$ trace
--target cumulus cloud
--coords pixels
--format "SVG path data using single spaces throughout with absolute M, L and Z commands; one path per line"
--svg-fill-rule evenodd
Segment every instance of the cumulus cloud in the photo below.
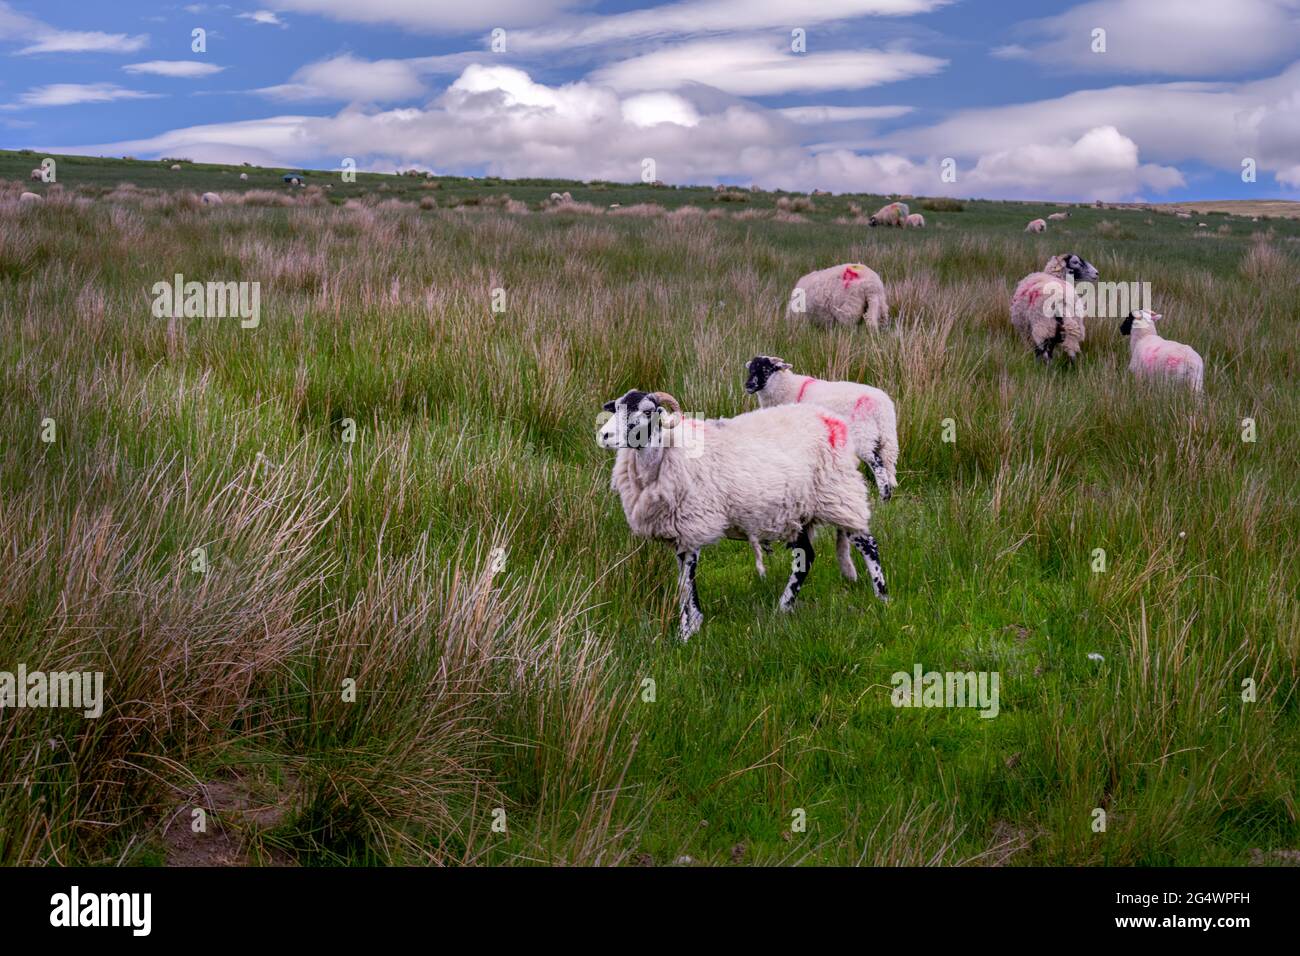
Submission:
M 124 88 L 110 83 L 78 84 L 66 83 L 35 87 L 20 95 L 17 102 L 5 105 L 4 109 L 17 109 L 74 105 L 86 103 L 102 103 L 120 100 L 153 98 L 159 95 Z
M 788 119 L 801 124 L 824 124 L 897 118 L 913 112 L 913 107 L 900 105 L 853 107 L 833 106 L 807 106 L 782 108 L 775 111 Z
M 640 90 L 674 88 L 690 83 L 702 83 L 734 94 L 747 96 L 846 89 L 860 89 L 939 72 L 948 64 L 945 60 L 903 50 L 843 50 L 794 54 L 786 43 L 758 37 L 739 37 L 685 42 L 606 65 L 592 73 L 592 80 L 619 90 Z
M 268 10 L 258 10 L 258 11 L 242 13 L 236 15 L 236 19 L 246 19 L 251 21 L 256 24 L 267 25 L 274 25 L 285 27 L 288 25 L 280 19 L 276 13 Z
M 348 54 L 338 56 L 306 65 L 295 72 L 288 83 L 259 89 L 257 93 L 283 100 L 319 100 L 367 103 L 393 102 L 411 99 L 427 92 L 420 78 L 418 69 L 410 60 L 387 60 L 368 61 Z
M 279 10 L 320 15 L 346 22 L 393 25 L 428 32 L 467 32 L 505 26 L 524 27 L 549 21 L 559 14 L 586 6 L 588 0 L 476 0 L 472 3 L 436 2 L 429 0 L 271 0 L 271 5 Z
M 199 78 L 221 72 L 225 67 L 213 64 L 190 60 L 171 61 L 156 60 L 123 65 L 123 71 L 133 74 L 146 74 L 179 78 Z
M 997 48 L 994 55 L 1029 59 L 1054 67 L 1086 71 L 1184 76 L 1221 76 L 1271 66 L 1294 54 L 1300 46 L 1300 0 L 1111 0 L 1092 0 L 1056 16 L 1025 22 L 1015 30 L 1024 42 Z M 1092 49 L 1092 31 L 1098 28 L 1106 30 L 1106 52 L 1096 54 Z

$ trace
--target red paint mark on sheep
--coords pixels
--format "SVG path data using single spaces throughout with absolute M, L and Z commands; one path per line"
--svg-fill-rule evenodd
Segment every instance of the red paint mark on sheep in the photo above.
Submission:
M 856 419 L 869 415 L 872 411 L 874 407 L 874 401 L 870 395 L 862 395 L 856 402 L 853 411 L 852 417 Z
M 813 377 L 808 377 L 802 384 L 796 398 L 796 403 L 801 402 L 803 399 L 806 391 L 810 385 L 818 380 Z
M 833 449 L 842 448 L 847 442 L 847 426 L 842 420 L 825 415 L 820 415 L 821 419 L 828 430 L 828 441 Z
M 861 275 L 857 270 L 850 266 L 845 268 L 841 276 L 844 288 L 848 288 L 851 283 L 860 279 Z

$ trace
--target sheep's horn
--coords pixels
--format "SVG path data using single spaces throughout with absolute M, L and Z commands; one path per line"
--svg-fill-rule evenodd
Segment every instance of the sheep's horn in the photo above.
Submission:
M 653 392 L 650 397 L 654 399 L 659 404 L 668 407 L 670 411 L 679 414 L 682 412 L 681 407 L 677 400 L 671 395 L 665 392 Z

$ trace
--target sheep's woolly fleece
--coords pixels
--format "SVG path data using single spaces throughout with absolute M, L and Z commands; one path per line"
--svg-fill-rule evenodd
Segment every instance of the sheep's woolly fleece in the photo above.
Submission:
M 893 202 L 884 206 L 869 218 L 868 224 L 873 227 L 878 225 L 903 227 L 910 212 L 908 205 L 902 202 Z
M 1041 233 L 1046 231 L 1046 221 L 1040 218 L 1041 219 L 1035 219 L 1029 222 L 1025 229 L 1026 232 L 1035 233 Z
M 897 483 L 897 463 L 899 455 L 895 404 L 888 394 L 879 388 L 855 382 L 822 380 L 795 372 L 789 364 L 774 356 L 757 356 L 748 363 L 745 390 L 757 397 L 761 407 L 803 403 L 816 404 L 829 409 L 849 423 L 850 436 L 857 456 L 872 472 L 882 499 L 888 501 Z
M 1120 328 L 1122 334 L 1130 337 L 1131 348 L 1130 371 L 1137 377 L 1160 377 L 1185 382 L 1195 393 L 1202 390 L 1204 369 L 1202 357 L 1188 345 L 1161 337 L 1156 330 L 1156 324 L 1163 316 L 1146 310 L 1138 310 L 1125 319 Z
M 1011 300 L 1010 315 L 1012 326 L 1041 360 L 1049 361 L 1058 345 L 1072 362 L 1077 356 L 1085 337 L 1086 308 L 1074 282 L 1093 281 L 1097 278 L 1096 268 L 1076 255 L 1068 253 L 1051 257 L 1042 271 L 1029 274 L 1018 283 Z
M 911 213 L 905 218 L 904 225 L 908 228 L 924 228 L 926 223 L 923 215 L 918 213 Z
M 825 327 L 836 325 L 855 325 L 864 321 L 871 329 L 877 329 L 888 320 L 889 314 L 884 285 L 879 275 L 862 263 L 845 263 L 807 274 L 798 280 L 789 300 L 786 315 L 788 319 L 794 320 L 805 317 L 814 324 Z

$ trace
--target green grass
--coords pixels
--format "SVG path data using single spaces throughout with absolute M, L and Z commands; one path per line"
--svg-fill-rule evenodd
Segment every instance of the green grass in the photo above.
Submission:
M 160 826 L 200 781 L 249 778 L 280 789 L 289 813 L 269 831 L 243 833 L 253 855 L 268 847 L 305 863 L 670 863 L 684 856 L 706 863 L 1243 865 L 1250 849 L 1297 848 L 1300 477 L 1299 222 L 1216 216 L 1210 235 L 1168 214 L 1082 207 L 1038 237 L 1021 230 L 1054 205 L 966 201 L 962 212 L 927 211 L 924 233 L 835 223 L 890 197 L 818 196 L 806 224 L 732 215 L 775 208 L 775 193 L 718 203 L 710 190 L 567 183 L 361 177 L 322 194 L 279 186 L 279 171 L 202 165 L 59 158 L 59 188 L 25 181 L 39 156 L 0 154 L 0 449 L 0 667 L 103 669 L 108 703 L 100 720 L 31 709 L 0 714 L 0 862 L 163 862 Z M 716 417 L 747 411 L 742 365 L 755 353 L 779 354 L 810 374 L 872 382 L 896 398 L 902 451 L 896 499 L 872 509 L 893 600 L 886 607 L 839 576 L 827 538 L 794 616 L 775 610 L 784 572 L 780 549 L 759 581 L 747 546 L 727 541 L 703 552 L 699 584 L 707 622 L 687 646 L 675 642 L 675 566 L 669 548 L 633 539 L 608 483 L 612 458 L 592 440 L 600 404 L 632 387 L 671 391 L 689 410 Z M 1040 367 L 1010 331 L 1006 310 L 1015 281 L 1066 249 L 1092 260 L 1108 280 L 1151 280 L 1165 335 L 1193 345 L 1206 358 L 1205 398 L 1133 382 L 1115 320 L 1091 319 L 1079 368 Z M 883 276 L 897 320 L 882 333 L 786 325 L 783 299 L 802 273 L 847 260 L 865 262 Z M 261 282 L 261 327 L 245 331 L 235 319 L 152 319 L 148 288 L 178 271 L 189 279 Z M 891 707 L 891 673 L 924 669 L 998 671 L 1001 713 Z M 697 205 L 722 217 L 652 218 L 539 211 L 543 199 L 567 188 L 580 203 Z M 197 207 L 198 191 L 281 190 L 292 205 Z M 503 192 L 533 207 L 530 215 L 450 205 Z M 27 187 L 49 196 L 37 209 L 13 200 Z M 188 570 L 197 546 L 211 556 L 206 576 Z M 40 442 L 43 418 L 56 419 L 58 441 Z M 340 442 L 344 418 L 359 426 L 355 444 Z M 1245 417 L 1257 421 L 1258 441 L 1240 440 Z

